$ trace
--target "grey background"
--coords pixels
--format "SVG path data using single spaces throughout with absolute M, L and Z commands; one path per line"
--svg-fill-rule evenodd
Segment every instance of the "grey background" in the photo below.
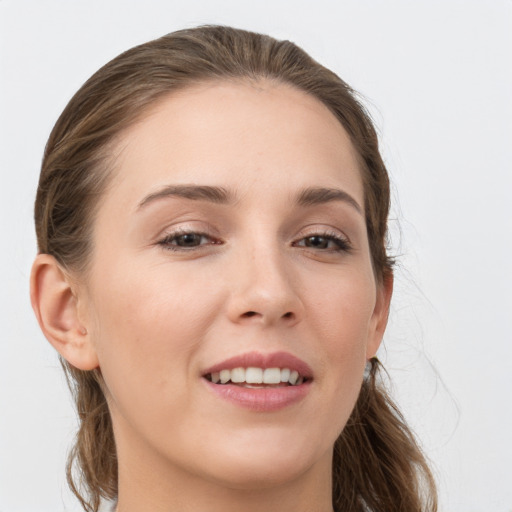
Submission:
M 229 24 L 293 40 L 363 93 L 381 134 L 382 149 L 394 183 L 391 227 L 394 250 L 399 256 L 391 322 L 380 356 L 389 370 L 398 401 L 432 461 L 440 489 L 442 512 L 512 512 L 512 440 L 512 303 L 511 294 L 512 212 L 510 196 L 512 188 L 512 2 L 508 0 L 386 1 L 345 0 L 191 1 L 26 1 L 0 0 L 0 222 L 2 238 L 0 253 L 0 512 L 79 511 L 65 485 L 64 464 L 75 426 L 74 413 L 55 354 L 38 330 L 28 300 L 28 275 L 35 252 L 32 206 L 43 148 L 52 125 L 70 97 L 91 73 L 123 50 L 176 29 L 206 23 Z

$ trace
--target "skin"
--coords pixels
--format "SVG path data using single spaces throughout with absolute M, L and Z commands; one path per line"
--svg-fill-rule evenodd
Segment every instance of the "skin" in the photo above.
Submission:
M 168 96 L 119 137 L 113 183 L 106 192 L 95 220 L 93 258 L 87 276 L 68 276 L 49 255 L 37 256 L 32 275 L 32 303 L 46 337 L 71 364 L 83 369 L 101 368 L 113 422 L 119 458 L 119 511 L 211 511 L 260 510 L 331 511 L 331 464 L 333 443 L 346 423 L 358 395 L 366 362 L 378 349 L 387 319 L 392 284 L 378 285 L 373 273 L 364 216 L 364 194 L 357 156 L 346 132 L 329 110 L 315 99 L 288 86 L 268 82 L 203 84 Z M 207 367 L 248 350 L 266 353 L 285 350 L 308 363 L 314 372 L 308 395 L 297 403 L 273 412 L 250 411 L 215 396 L 200 377 Z M 209 185 L 229 190 L 233 199 L 225 204 L 173 196 L 147 198 L 170 185 Z M 359 207 L 344 199 L 306 206 L 297 204 L 296 196 L 307 187 L 338 189 L 349 195 Z M 201 233 L 188 248 L 178 247 L 182 233 Z

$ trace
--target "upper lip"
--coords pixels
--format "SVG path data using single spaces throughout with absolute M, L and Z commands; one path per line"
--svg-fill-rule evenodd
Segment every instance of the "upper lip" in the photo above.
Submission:
M 311 368 L 307 363 L 295 356 L 286 352 L 281 351 L 271 353 L 249 352 L 232 357 L 215 364 L 204 371 L 203 376 L 223 370 L 231 370 L 235 368 L 244 368 L 253 367 L 265 369 L 268 368 L 287 368 L 291 370 L 296 370 L 303 378 L 312 378 L 313 373 Z

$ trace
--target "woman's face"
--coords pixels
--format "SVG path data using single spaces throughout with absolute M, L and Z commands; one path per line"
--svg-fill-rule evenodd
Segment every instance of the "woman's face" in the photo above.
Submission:
M 355 150 L 342 126 L 321 102 L 288 86 L 262 82 L 256 83 L 214 83 L 194 87 L 165 98 L 120 137 L 114 178 L 102 201 L 95 222 L 92 266 L 80 294 L 80 313 L 96 351 L 112 414 L 120 463 L 190 475 L 242 487 L 286 480 L 308 472 L 329 471 L 333 443 L 349 418 L 360 389 L 365 362 L 378 348 L 387 315 L 387 295 L 374 281 L 365 223 L 363 188 Z

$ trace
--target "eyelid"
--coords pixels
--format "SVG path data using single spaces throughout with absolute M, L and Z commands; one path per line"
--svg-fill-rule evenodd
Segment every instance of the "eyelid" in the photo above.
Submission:
M 188 224 L 169 227 L 158 236 L 155 243 L 164 249 L 179 252 L 192 252 L 206 249 L 214 245 L 222 245 L 226 242 L 212 230 L 209 225 L 195 226 Z M 292 239 L 291 245 L 316 252 L 330 253 L 343 252 L 350 252 L 353 248 L 352 244 L 348 236 L 337 228 L 330 226 L 308 225 Z M 184 235 L 194 235 L 207 240 L 204 244 L 202 239 L 197 245 L 180 245 L 172 242 Z M 328 244 L 334 244 L 336 247 L 317 247 L 304 245 L 303 242 L 309 238 L 314 237 L 322 238 L 327 240 Z
M 317 235 L 329 236 L 346 240 L 347 242 L 351 242 L 350 237 L 342 230 L 338 228 L 328 224 L 323 224 L 320 223 L 316 224 L 311 224 L 303 227 L 298 233 L 295 238 L 312 236 Z
M 197 251 L 213 245 L 220 245 L 223 243 L 219 238 L 219 237 L 213 234 L 210 229 L 203 229 L 188 225 L 167 229 L 161 235 L 157 237 L 156 245 L 160 245 L 163 249 L 180 252 L 188 252 Z M 198 245 L 188 247 L 175 244 L 171 244 L 171 241 L 185 235 L 194 235 L 208 239 L 208 243 L 201 243 Z
M 309 238 L 315 237 L 324 238 L 334 243 L 337 247 L 333 249 L 308 247 L 303 246 L 309 250 L 321 252 L 349 252 L 354 248 L 348 236 L 339 230 L 331 227 L 314 227 L 312 226 L 308 228 L 308 232 L 300 233 L 294 240 L 293 245 L 298 246 L 297 244 Z

